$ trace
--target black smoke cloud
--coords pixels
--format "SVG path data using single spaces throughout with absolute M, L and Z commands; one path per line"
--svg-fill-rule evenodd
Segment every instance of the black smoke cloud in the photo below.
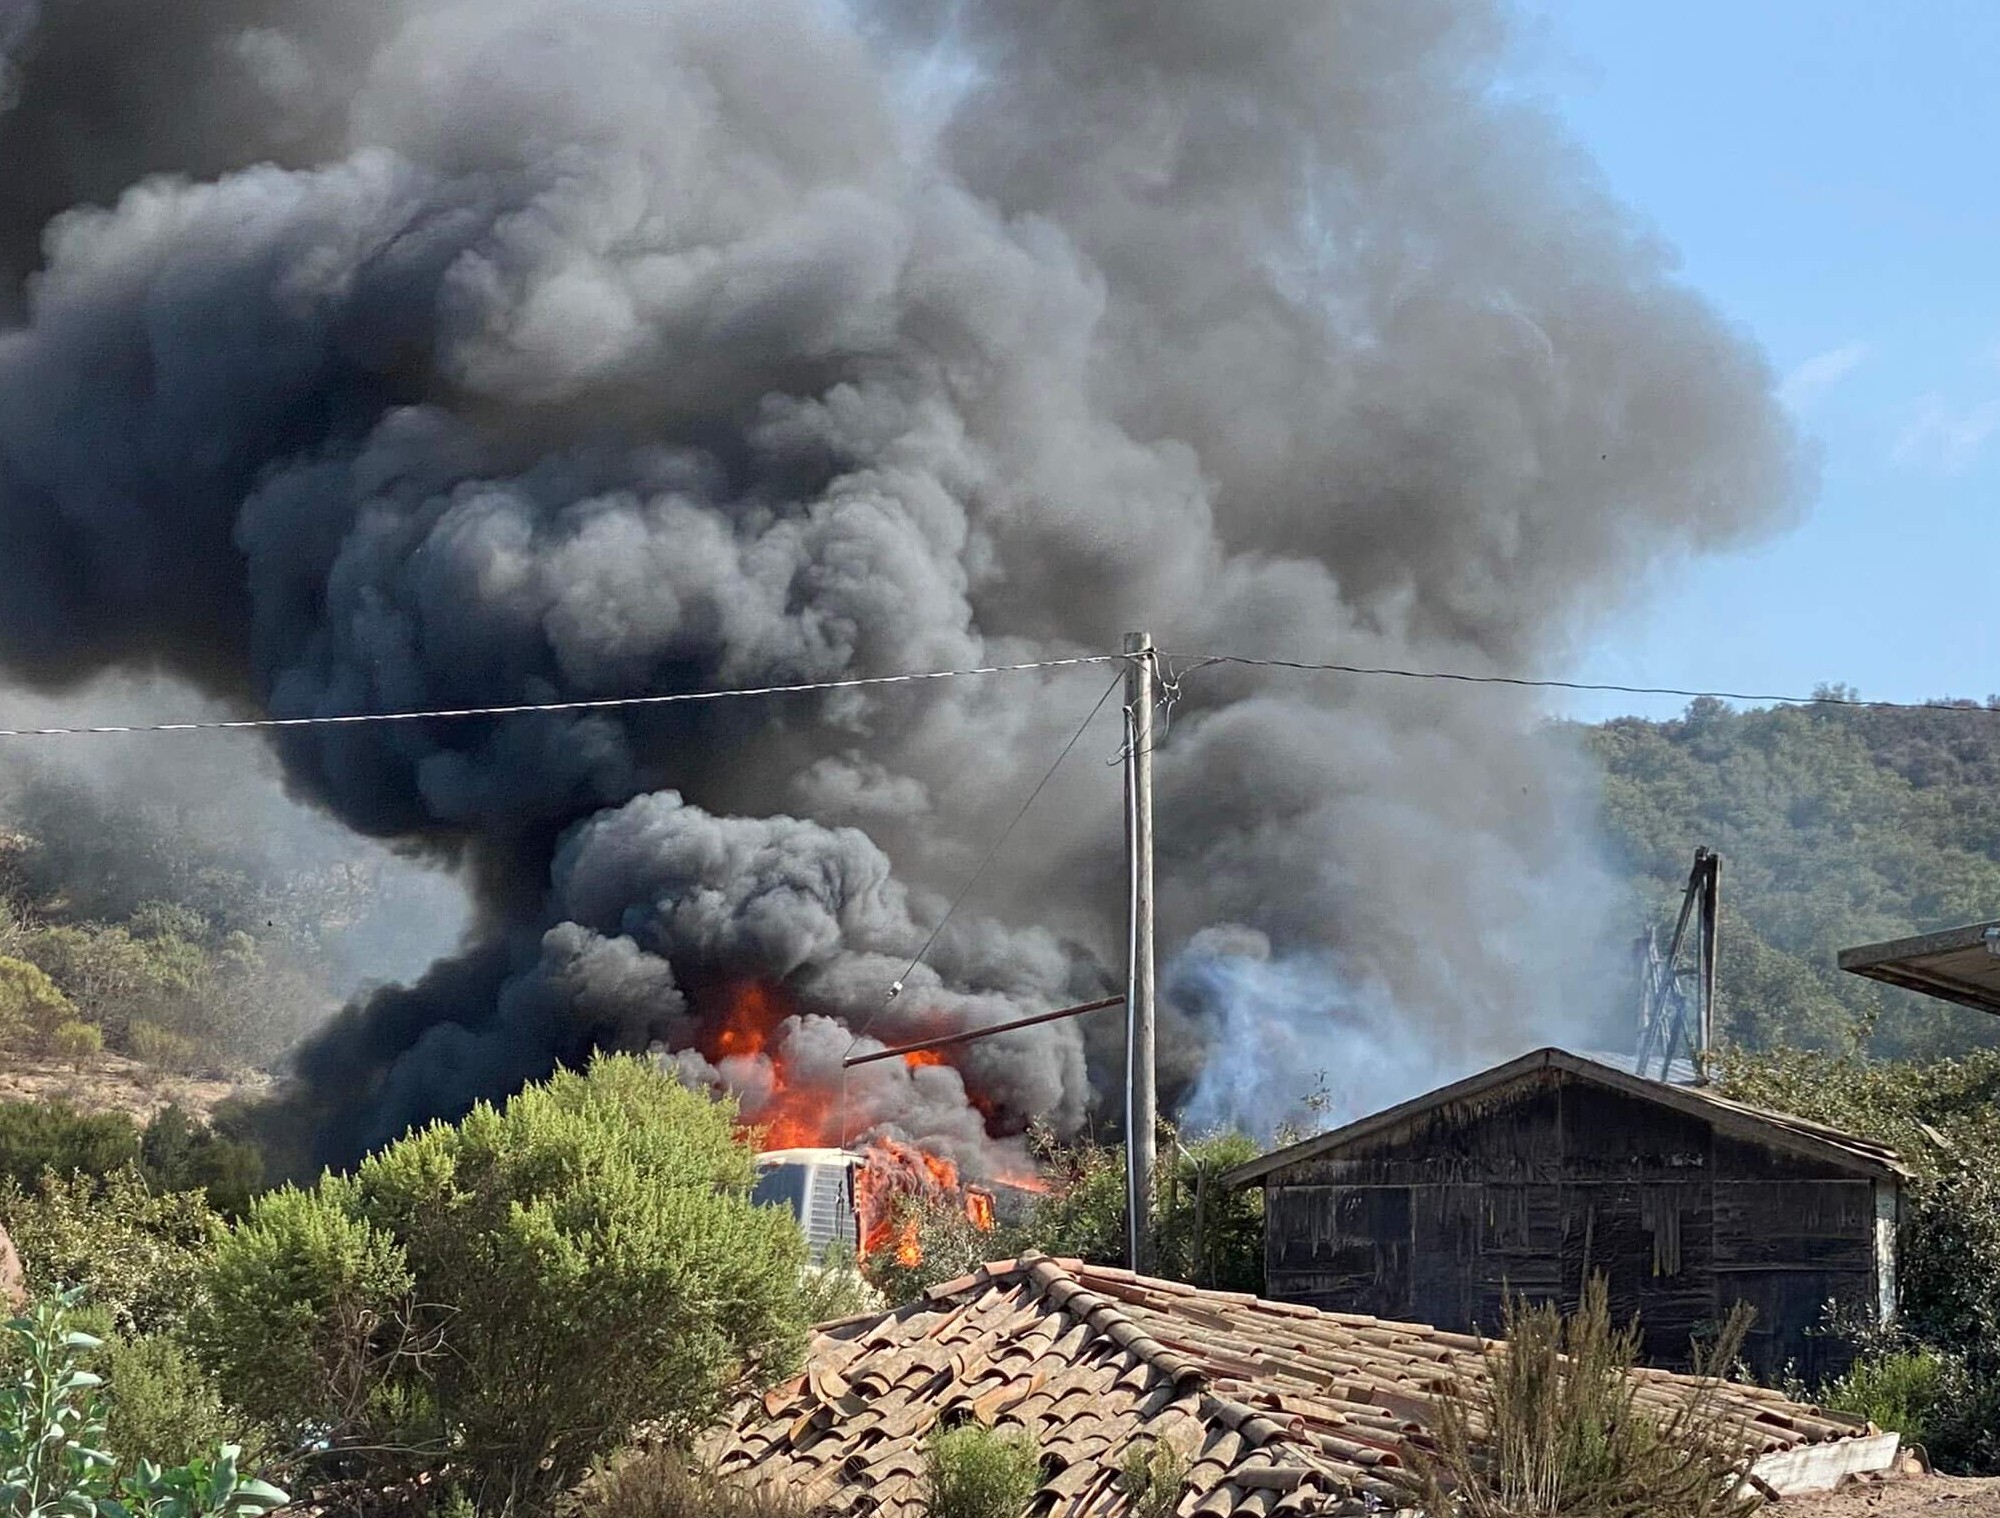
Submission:
M 1546 117 L 1508 93 L 1509 14 L 1490 0 L 1101 3 L 777 0 L 192 0 L 166 10 L 128 0 L 4 0 L 0 44 L 0 311 L 0 647 L 14 676 L 55 688 L 111 665 L 163 670 L 279 716 L 544 701 L 835 677 L 1098 650 L 1143 625 L 1169 646 L 1517 670 L 1562 652 L 1661 563 L 1781 525 L 1805 474 L 1762 357 L 1697 298 Z M 1095 692 L 1057 677 L 758 703 L 293 732 L 280 747 L 293 786 L 351 825 L 462 862 L 482 910 L 464 954 L 346 1014 L 300 1064 L 336 1157 L 600 1045 L 685 1047 L 706 986 L 725 973 L 781 977 L 799 1000 L 799 1060 L 846 1041 Z M 1189 679 L 1162 764 L 1162 913 L 1169 943 L 1254 941 L 1385 1007 L 1454 1061 L 1515 1044 L 1570 999 L 1601 895 L 1572 764 L 1517 700 L 1210 668 Z M 1116 804 L 1066 792 L 893 1012 L 985 1020 L 1095 991 L 1120 962 Z M 968 1056 L 996 1126 L 1082 1112 L 1085 1054 L 1073 1029 Z M 871 1121 L 970 1152 L 984 1119 L 935 1071 L 869 1095 Z M 1168 1063 L 1191 1083 L 1215 1014 L 1190 1005 Z

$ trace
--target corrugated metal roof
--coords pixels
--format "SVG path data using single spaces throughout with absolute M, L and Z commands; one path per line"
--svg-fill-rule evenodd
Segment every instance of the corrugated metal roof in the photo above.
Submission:
M 1412 1502 L 1396 1478 L 1409 1445 L 1426 1446 L 1441 1389 L 1485 1376 L 1484 1339 L 1197 1288 L 1076 1262 L 1034 1256 L 988 1265 L 899 1310 L 824 1327 L 812 1341 L 803 1374 L 740 1406 L 701 1450 L 724 1477 L 777 1484 L 829 1518 L 921 1518 L 926 1439 L 936 1427 L 968 1420 L 1033 1434 L 1046 1474 L 1032 1510 L 1056 1518 L 1117 1515 L 1127 1508 L 1119 1470 L 1135 1440 L 1169 1439 L 1190 1464 L 1178 1512 L 1184 1518 L 1362 1513 Z M 1878 1431 L 1858 1420 L 1791 1402 L 1778 1392 L 1732 1384 L 1718 1390 L 1718 1411 L 1740 1426 L 1746 1448 L 1774 1475 L 1809 1446 L 1854 1440 L 1854 1456 L 1887 1463 L 1895 1440 L 1862 1447 Z M 1694 1385 L 1688 1377 L 1639 1370 L 1638 1397 L 1664 1410 Z
M 1487 1098 L 1507 1086 L 1544 1078 L 1549 1071 L 1589 1082 L 1692 1115 L 1731 1133 L 1873 1177 L 1907 1178 L 1912 1174 L 1892 1149 L 1818 1123 L 1736 1102 L 1704 1086 L 1661 1083 L 1558 1048 L 1544 1048 L 1323 1134 L 1266 1155 L 1224 1174 L 1223 1185 L 1233 1187 L 1261 1182 L 1272 1173 L 1300 1161 L 1328 1155 L 1452 1103 Z
M 1838 957 L 1840 969 L 1910 989 L 1990 1013 L 2000 1013 L 2000 922 L 1984 922 L 1925 935 L 1843 950 Z

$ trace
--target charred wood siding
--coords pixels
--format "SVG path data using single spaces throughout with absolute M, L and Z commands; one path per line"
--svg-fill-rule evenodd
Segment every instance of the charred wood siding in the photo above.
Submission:
M 1553 1071 L 1477 1101 L 1442 1105 L 1337 1151 L 1278 1168 L 1267 1179 L 1267 1295 L 1327 1309 L 1422 1321 L 1449 1329 L 1498 1332 L 1507 1291 L 1573 1307 L 1589 1274 L 1605 1274 L 1615 1316 L 1640 1315 L 1647 1359 L 1668 1367 L 1687 1363 L 1691 1338 L 1711 1331 L 1738 1299 L 1758 1310 L 1746 1356 L 1761 1375 L 1792 1367 L 1809 1378 L 1838 1371 L 1848 1358 L 1843 1346 L 1819 1332 L 1828 1300 L 1871 1311 L 1881 1299 L 1877 1274 L 1878 1181 L 1714 1130 L 1698 1117 Z

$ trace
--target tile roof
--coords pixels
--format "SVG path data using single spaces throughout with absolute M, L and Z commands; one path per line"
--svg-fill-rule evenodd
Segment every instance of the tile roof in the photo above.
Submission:
M 1220 1177 L 1227 1188 L 1260 1183 L 1294 1163 L 1331 1155 L 1355 1143 L 1368 1141 L 1453 1104 L 1490 1101 L 1507 1089 L 1547 1080 L 1580 1080 L 1682 1112 L 1716 1128 L 1759 1143 L 1811 1157 L 1870 1178 L 1907 1179 L 1912 1174 L 1893 1149 L 1815 1122 L 1738 1102 L 1707 1087 L 1664 1083 L 1552 1046 L 1538 1050 L 1241 1165 Z
M 1181 1518 L 1280 1518 L 1294 1514 L 1356 1514 L 1409 1505 L 1409 1495 L 1391 1481 L 1407 1441 L 1422 1443 L 1440 1384 L 1483 1376 L 1482 1339 L 1192 1287 L 1067 1260 L 1031 1256 L 986 1266 L 897 1311 L 825 1326 L 815 1335 L 803 1374 L 738 1407 L 702 1450 L 723 1475 L 798 1491 L 816 1512 L 843 1518 L 921 1518 L 925 1437 L 943 1420 L 1032 1429 L 1045 1465 L 1036 1518 L 1116 1517 L 1126 1507 L 1118 1473 L 1126 1450 L 1137 1437 L 1170 1439 L 1191 1461 Z M 1792 1403 L 1776 1392 L 1732 1384 L 1718 1394 L 1760 1459 L 1877 1433 L 1860 1421 Z M 1642 1399 L 1664 1402 L 1692 1383 L 1664 1372 L 1640 1371 Z

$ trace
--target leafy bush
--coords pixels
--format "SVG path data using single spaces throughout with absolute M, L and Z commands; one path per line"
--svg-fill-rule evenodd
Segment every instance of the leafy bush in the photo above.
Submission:
M 1184 1144 L 1171 1126 L 1162 1124 L 1151 1221 L 1155 1253 L 1153 1274 L 1206 1287 L 1255 1292 L 1263 1289 L 1262 1190 L 1225 1191 L 1218 1180 L 1225 1171 L 1258 1155 L 1257 1142 L 1240 1133 L 1212 1135 Z M 1127 1255 L 1124 1148 L 1060 1143 L 1039 1133 L 1034 1143 L 1049 1189 L 1038 1201 L 1011 1243 L 1057 1256 L 1122 1266 Z
M 1805 1053 L 1753 1054 L 1731 1048 L 1720 1063 L 1724 1091 L 1741 1100 L 1792 1112 L 1894 1146 L 1919 1176 L 1905 1187 L 1898 1237 L 1899 1322 L 1885 1335 L 1866 1325 L 1829 1324 L 1862 1347 L 1867 1361 L 1913 1354 L 1936 1363 L 1947 1387 L 1922 1417 L 1928 1451 L 1940 1468 L 1974 1473 L 2000 1471 L 2000 1055 L 1989 1053 L 1918 1063 Z M 1816 1398 L 1866 1398 L 1889 1388 L 1868 1384 L 1872 1373 L 1862 1366 L 1860 1382 L 1806 1390 Z M 1898 1378 L 1929 1374 L 1911 1363 L 1887 1371 Z M 1918 1398 L 1922 1386 L 1913 1380 L 1903 1390 Z
M 219 1388 L 178 1339 L 163 1333 L 130 1338 L 112 1337 L 105 1344 L 100 1360 L 105 1381 L 106 1447 L 132 1459 L 130 1452 L 143 1451 L 147 1457 L 166 1465 L 186 1464 L 225 1444 L 252 1443 L 243 1420 L 225 1410 Z M 136 1466 L 124 1473 L 136 1474 Z
M 157 1114 L 142 1132 L 124 1113 L 82 1113 L 62 1103 L 25 1101 L 0 1103 L 0 1181 L 11 1181 L 19 1188 L 34 1188 L 45 1170 L 65 1179 L 78 1175 L 100 1179 L 137 1167 L 155 1192 L 204 1190 L 218 1209 L 229 1215 L 239 1214 L 263 1179 L 263 1160 L 254 1143 L 222 1136 L 171 1104 Z
M 91 1303 L 120 1335 L 143 1335 L 175 1329 L 185 1321 L 196 1298 L 209 1247 L 219 1219 L 199 1193 L 153 1194 L 137 1171 L 129 1167 L 98 1179 L 80 1173 L 63 1178 L 47 1172 L 31 1190 L 0 1180 L 0 1214 L 20 1254 L 32 1290 L 86 1286 Z
M 1031 1437 L 1024 1431 L 1001 1433 L 974 1422 L 953 1429 L 936 1431 L 926 1446 L 926 1511 L 929 1518 L 1020 1518 L 1039 1488 L 1041 1477 L 1039 1459 Z
M 155 1115 L 141 1136 L 140 1165 L 150 1185 L 157 1191 L 203 1191 L 217 1210 L 227 1217 L 239 1217 L 263 1182 L 264 1165 L 261 1153 L 254 1143 L 226 1137 L 191 1119 L 178 1105 L 170 1104 Z
M 48 1033 L 45 1043 L 46 1052 L 53 1058 L 66 1062 L 79 1069 L 104 1050 L 104 1037 L 102 1031 L 93 1025 L 77 1020 L 71 1020 L 57 1025 Z
M 671 1435 L 691 1434 L 744 1389 L 787 1374 L 802 1347 L 804 1240 L 788 1215 L 750 1203 L 754 1156 L 736 1140 L 733 1108 L 684 1089 L 638 1058 L 609 1056 L 525 1090 L 500 1109 L 481 1104 L 457 1126 L 434 1124 L 367 1159 L 351 1179 L 327 1177 L 312 1193 L 288 1190 L 263 1196 L 219 1247 L 209 1278 L 211 1301 L 198 1333 L 204 1354 L 251 1411 L 333 1426 L 364 1404 L 370 1422 L 386 1407 L 429 1428 L 431 1444 L 396 1457 L 404 1463 L 446 1463 L 476 1479 L 482 1511 L 534 1506 L 567 1485 L 643 1420 Z
M 192 1039 L 140 1018 L 130 1022 L 125 1034 L 125 1050 L 133 1059 L 159 1070 L 183 1074 L 195 1072 L 202 1063 L 198 1048 Z
M 1129 1518 L 1174 1518 L 1186 1485 L 1190 1464 L 1186 1455 L 1166 1438 L 1134 1442 L 1128 1448 L 1121 1469 L 1121 1477 L 1127 1497 Z
M 1486 1377 L 1471 1390 L 1450 1381 L 1438 1404 L 1434 1450 L 1411 1448 L 1410 1479 L 1425 1511 L 1475 1518 L 1595 1518 L 1612 1512 L 1630 1518 L 1737 1518 L 1760 1505 L 1745 1483 L 1752 1456 L 1715 1404 L 1715 1380 L 1706 1378 L 1668 1413 L 1658 1415 L 1638 1402 L 1638 1325 L 1620 1332 L 1612 1327 L 1603 1277 L 1591 1279 L 1578 1314 L 1565 1320 L 1555 1307 L 1508 1299 L 1504 1343 L 1485 1352 Z M 1738 1309 L 1703 1360 L 1708 1367 L 1733 1364 L 1749 1324 L 1748 1310 Z
M 41 968 L 24 960 L 0 956 L 0 1043 L 42 1048 L 55 1029 L 76 1019 L 76 1010 L 66 995 Z
M 795 1492 L 773 1487 L 727 1481 L 683 1458 L 672 1449 L 655 1449 L 613 1462 L 591 1485 L 579 1507 L 579 1518 L 806 1518 L 807 1511 Z
M 297 1442 L 323 1436 L 337 1445 L 399 1443 L 407 1408 L 393 1383 L 407 1338 L 413 1282 L 402 1246 L 361 1216 L 352 1180 L 329 1176 L 311 1193 L 288 1186 L 258 1198 L 245 1218 L 219 1244 L 204 1273 L 205 1296 L 189 1331 L 203 1360 L 229 1388 L 234 1404 Z
M 137 1162 L 140 1154 L 140 1132 L 131 1120 L 121 1113 L 82 1113 L 64 1104 L 26 1101 L 0 1103 L 0 1177 L 23 1187 L 32 1187 L 46 1170 L 64 1178 L 78 1174 L 95 1177 L 115 1173 Z
M 239 1472 L 237 1448 L 223 1445 L 207 1457 L 165 1469 L 142 1457 L 122 1482 L 114 1482 L 118 1458 L 106 1448 L 108 1428 L 100 1377 L 84 1367 L 84 1358 L 104 1348 L 99 1340 L 72 1327 L 68 1313 L 80 1294 L 74 1291 L 45 1298 L 28 1314 L 5 1325 L 14 1350 L 12 1372 L 0 1385 L 0 1505 L 26 1518 L 61 1514 L 87 1518 L 228 1518 L 266 1513 L 288 1502 L 287 1493 Z

